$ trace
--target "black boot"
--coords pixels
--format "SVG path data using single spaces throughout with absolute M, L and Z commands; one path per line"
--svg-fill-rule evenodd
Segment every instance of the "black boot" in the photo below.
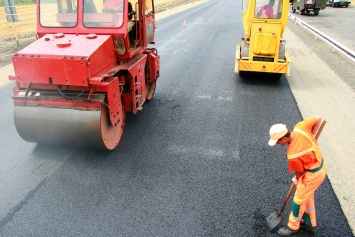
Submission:
M 290 229 L 286 224 L 286 226 L 281 228 L 278 230 L 278 234 L 285 236 L 287 236 L 297 232 L 299 230 L 294 230 Z

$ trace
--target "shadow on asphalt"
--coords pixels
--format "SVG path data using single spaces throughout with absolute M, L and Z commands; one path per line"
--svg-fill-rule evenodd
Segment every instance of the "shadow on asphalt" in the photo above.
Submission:
M 285 76 L 284 75 L 276 74 L 267 74 L 263 73 L 251 72 L 241 76 L 242 75 L 237 75 L 237 80 L 239 80 L 243 85 L 256 86 L 267 86 L 278 87 L 282 87 L 282 85 L 281 81 L 283 80 L 287 80 Z

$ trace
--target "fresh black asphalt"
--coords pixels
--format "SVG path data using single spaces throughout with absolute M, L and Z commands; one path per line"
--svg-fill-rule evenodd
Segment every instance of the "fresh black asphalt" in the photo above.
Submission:
M 286 123 L 290 128 L 302 118 L 285 76 L 278 80 L 257 75 L 247 78 L 240 78 L 234 72 L 235 46 L 242 34 L 241 2 L 232 0 L 212 0 L 202 5 L 161 20 L 157 23 L 156 46 L 161 56 L 161 72 L 154 100 L 144 105 L 144 109 L 136 115 L 127 115 L 123 139 L 117 149 L 111 152 L 39 145 L 27 143 L 18 136 L 13 123 L 11 86 L 0 89 L 0 115 L 1 165 L 0 184 L 3 200 L 0 206 L 0 236 L 171 236 L 277 236 L 276 231 L 269 232 L 265 219 L 273 211 L 280 208 L 291 183 L 292 174 L 288 174 L 284 147 L 268 147 L 268 132 L 271 125 L 279 122 Z M 316 193 L 318 231 L 312 235 L 303 230 L 293 236 L 353 236 L 330 182 L 327 178 Z M 283 224 L 287 221 L 291 206 L 287 204 Z M 182 24 L 184 19 L 187 24 L 185 29 Z

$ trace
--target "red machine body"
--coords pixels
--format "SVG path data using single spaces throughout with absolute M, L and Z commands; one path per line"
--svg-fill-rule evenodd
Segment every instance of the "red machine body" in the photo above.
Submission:
M 24 140 L 37 143 L 92 147 L 112 150 L 116 148 L 123 134 L 126 112 L 137 113 L 146 101 L 153 98 L 160 67 L 160 58 L 156 49 L 146 47 L 154 43 L 155 21 L 153 0 L 137 0 L 133 1 L 123 0 L 59 0 L 54 4 L 44 0 L 37 0 L 37 14 L 38 18 L 37 31 L 38 39 L 34 42 L 14 55 L 12 59 L 15 73 L 8 78 L 17 82 L 13 89 L 14 113 L 15 126 L 19 134 Z

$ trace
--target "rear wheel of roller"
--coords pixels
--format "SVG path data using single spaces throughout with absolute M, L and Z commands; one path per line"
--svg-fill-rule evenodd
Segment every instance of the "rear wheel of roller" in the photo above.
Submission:
M 150 84 L 146 83 L 146 99 L 149 101 L 153 99 L 155 93 L 156 85 L 156 80 L 155 82 L 149 85 Z
M 111 150 L 115 149 L 118 145 L 120 141 L 123 134 L 125 122 L 125 112 L 124 112 L 122 104 L 120 106 L 120 119 L 116 126 L 114 128 L 112 125 L 110 121 L 108 111 L 106 106 L 102 107 L 104 108 L 101 112 L 101 117 L 100 121 L 101 127 L 101 132 L 102 140 L 104 144 L 104 148 Z

